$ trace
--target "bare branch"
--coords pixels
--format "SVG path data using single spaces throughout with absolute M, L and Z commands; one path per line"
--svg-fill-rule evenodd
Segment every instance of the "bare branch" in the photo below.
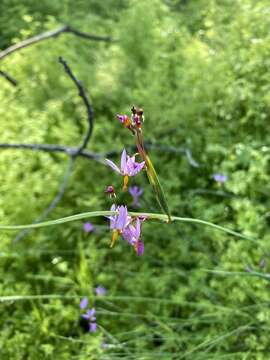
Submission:
M 57 37 L 62 34 L 65 33 L 70 33 L 75 35 L 89 40 L 100 41 L 112 41 L 112 38 L 109 36 L 102 36 L 84 33 L 74 29 L 66 25 L 62 27 L 54 30 L 53 30 L 42 33 L 27 39 L 23 41 L 11 46 L 4 50 L 0 52 L 0 60 L 4 59 L 6 57 L 14 52 L 34 44 L 48 39 Z
M 10 75 L 8 73 L 1 70 L 0 71 L 0 76 L 4 77 L 6 80 L 10 82 L 13 86 L 17 86 L 18 83 L 17 83 L 16 79 L 15 79 Z
M 52 144 L 27 144 L 17 143 L 19 144 L 0 143 L 0 149 L 20 149 L 38 151 L 50 152 L 54 153 L 55 152 L 59 152 L 67 154 L 69 156 L 75 156 L 73 155 L 80 156 L 85 158 L 92 159 L 98 161 L 102 160 L 103 157 L 102 154 L 94 153 L 87 150 L 82 150 L 79 154 L 78 151 L 78 147 L 70 147 L 62 145 Z
M 14 45 L 13 45 L 2 51 L 0 51 L 0 60 L 2 60 L 6 57 L 15 52 L 34 44 L 51 38 L 55 38 L 64 33 L 69 33 L 74 35 L 88 40 L 109 42 L 114 40 L 110 36 L 104 35 L 98 35 L 85 33 L 77 30 L 67 25 L 60 28 L 42 33 L 22 41 Z M 0 75 L 10 82 L 10 83 L 15 86 L 19 83 L 15 79 L 5 72 L 0 70 Z
M 81 83 L 75 76 L 68 65 L 66 61 L 61 57 L 59 57 L 59 61 L 63 66 L 65 71 L 72 80 L 76 86 L 78 90 L 79 94 L 83 101 L 87 111 L 88 121 L 88 130 L 83 141 L 81 145 L 78 149 L 78 153 L 82 152 L 86 147 L 89 141 L 92 134 L 93 129 L 93 125 L 94 115 L 93 109 L 89 100 Z
M 67 168 L 62 182 L 56 195 L 51 202 L 47 208 L 34 222 L 35 223 L 45 220 L 48 215 L 52 212 L 61 200 L 65 192 L 68 182 L 70 176 L 72 172 L 73 166 L 75 161 L 78 156 L 84 156 L 93 158 L 93 155 L 85 150 L 85 146 L 86 147 L 91 137 L 93 131 L 94 113 L 92 106 L 89 100 L 81 83 L 75 76 L 70 68 L 61 56 L 58 61 L 64 66 L 64 69 L 67 74 L 72 80 L 79 91 L 79 95 L 82 99 L 87 111 L 88 127 L 84 138 L 80 146 L 74 148 L 70 148 L 65 146 L 57 145 L 43 144 L 39 145 L 33 144 L 0 144 L 0 148 L 7 148 L 39 150 L 49 152 L 63 152 L 69 156 L 69 160 Z M 14 243 L 28 235 L 30 231 L 20 231 L 14 240 Z M 94 158 L 97 160 L 97 157 Z

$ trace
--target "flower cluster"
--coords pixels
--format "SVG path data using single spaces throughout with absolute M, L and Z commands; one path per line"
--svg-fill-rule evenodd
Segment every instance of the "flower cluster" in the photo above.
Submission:
M 135 133 L 137 129 L 141 129 L 141 126 L 144 121 L 143 109 L 139 108 L 135 108 L 134 105 L 131 110 L 131 117 L 130 119 L 127 115 L 119 114 L 117 116 L 118 120 L 127 128 L 134 134 Z
M 117 211 L 118 213 L 117 215 L 113 215 L 108 217 L 110 221 L 110 228 L 112 231 L 112 236 L 111 247 L 114 245 L 120 234 L 123 239 L 127 241 L 131 246 L 133 246 L 138 256 L 142 255 L 144 251 L 144 244 L 140 238 L 141 232 L 141 223 L 146 219 L 138 217 L 134 219 L 128 214 L 127 207 L 122 205 L 117 207 L 114 203 L 111 208 L 111 211 Z
M 123 176 L 123 191 L 127 190 L 129 179 L 129 177 L 134 177 L 145 168 L 148 172 L 148 166 L 146 166 L 149 162 L 144 151 L 141 126 L 144 121 L 143 109 L 137 108 L 133 106 L 131 110 L 131 117 L 118 113 L 117 118 L 123 126 L 131 131 L 136 137 L 136 143 L 139 153 L 139 154 L 128 155 L 125 148 L 123 150 L 121 156 L 120 166 L 116 165 L 112 160 L 105 159 L 106 164 L 114 170 L 119 175 Z M 134 248 L 138 256 L 141 256 L 144 252 L 144 244 L 140 237 L 141 235 L 141 225 L 145 218 L 135 217 L 130 216 L 126 206 L 113 204 L 110 211 L 116 213 L 108 217 L 110 221 L 110 227 L 112 234 L 111 247 L 114 245 L 119 235 Z M 130 186 L 129 192 L 133 198 L 132 207 L 140 207 L 139 198 L 143 194 L 143 190 L 137 186 Z M 106 192 L 112 198 L 116 198 L 114 187 L 111 185 L 107 187 Z M 140 154 L 143 161 L 139 162 L 136 161 L 136 156 Z

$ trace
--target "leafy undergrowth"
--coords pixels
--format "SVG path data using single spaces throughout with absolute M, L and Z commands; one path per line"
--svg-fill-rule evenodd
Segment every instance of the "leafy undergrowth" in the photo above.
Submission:
M 128 148 L 135 141 L 115 119 L 115 113 L 128 113 L 131 106 L 136 103 L 144 107 L 146 120 L 144 125 L 145 141 L 154 143 L 149 151 L 162 183 L 173 215 L 193 217 L 216 223 L 255 238 L 260 245 L 196 224 L 149 221 L 143 225 L 144 255 L 139 257 L 122 239 L 111 250 L 108 220 L 101 218 L 91 219 L 96 229 L 87 235 L 80 221 L 32 231 L 20 241 L 14 241 L 17 232 L 0 232 L 1 320 L 0 359 L 128 359 L 263 360 L 269 358 L 269 283 L 267 276 L 269 268 L 269 160 L 270 154 L 268 130 L 270 96 L 269 61 L 269 5 L 267 0 L 191 1 L 98 1 L 61 2 L 49 1 L 2 1 L 0 14 L 3 48 L 17 41 L 67 23 L 83 31 L 114 36 L 119 41 L 111 43 L 89 42 L 66 34 L 12 54 L 1 62 L 1 69 L 8 71 L 18 80 L 19 86 L 15 89 L 1 77 L 0 98 L 1 142 L 48 143 L 78 145 L 86 129 L 85 110 L 76 90 L 57 61 L 59 55 L 66 59 L 91 96 L 95 111 L 95 129 L 87 150 L 100 153 L 117 151 L 120 156 L 124 143 Z M 40 215 L 56 194 L 69 160 L 65 155 L 1 149 L 0 164 L 0 224 L 29 224 Z M 112 201 L 103 194 L 109 184 L 121 188 L 121 179 L 100 162 L 79 157 L 76 162 L 64 196 L 49 218 L 54 219 L 82 212 L 109 209 Z M 98 331 L 89 334 L 81 320 L 79 303 L 85 295 L 96 308 Z M 140 211 L 160 212 L 145 175 L 141 175 L 131 181 L 144 188 Z M 228 180 L 222 184 L 212 179 L 215 173 L 227 174 Z M 108 290 L 105 296 L 95 296 L 94 288 L 100 284 Z M 118 193 L 119 202 L 133 203 L 130 194 Z

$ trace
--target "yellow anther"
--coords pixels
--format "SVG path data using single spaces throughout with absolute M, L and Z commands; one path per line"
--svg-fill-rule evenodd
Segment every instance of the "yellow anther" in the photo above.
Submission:
M 129 182 L 129 177 L 126 175 L 124 176 L 123 191 L 126 191 L 127 190 L 128 180 Z
M 111 248 L 114 246 L 117 239 L 119 235 L 119 231 L 115 229 L 114 231 L 113 229 L 112 236 L 110 247 Z

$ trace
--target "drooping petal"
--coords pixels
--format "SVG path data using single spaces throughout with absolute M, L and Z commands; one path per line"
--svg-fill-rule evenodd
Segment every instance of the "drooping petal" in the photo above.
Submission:
M 122 235 L 123 239 L 127 241 L 130 245 L 134 246 L 136 243 L 135 233 L 135 229 L 133 225 L 130 224 L 123 230 Z
M 136 239 L 139 239 L 141 231 L 141 223 L 139 218 L 137 218 L 136 221 L 135 231 L 135 235 Z
M 144 243 L 140 240 L 139 239 L 136 245 L 136 251 L 138 256 L 142 256 L 144 252 Z
M 126 165 L 127 161 L 127 156 L 125 148 L 124 147 L 121 157 L 121 171 L 123 175 L 125 172 Z
M 105 159 L 106 164 L 109 166 L 115 171 L 120 174 L 121 174 L 121 171 L 120 170 L 116 164 L 110 160 L 109 159 Z

